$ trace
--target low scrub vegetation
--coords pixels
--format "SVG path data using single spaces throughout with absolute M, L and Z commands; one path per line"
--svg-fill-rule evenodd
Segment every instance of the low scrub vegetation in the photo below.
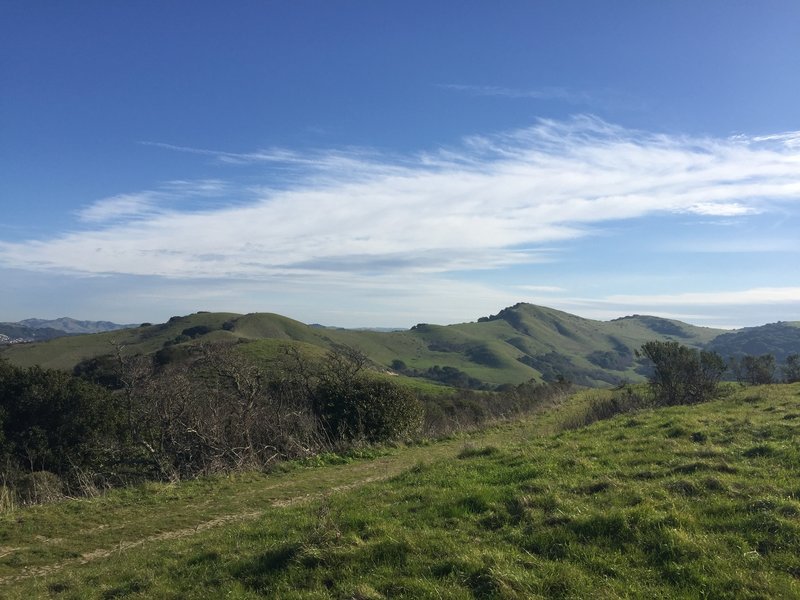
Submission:
M 420 398 L 424 408 L 421 435 L 427 438 L 435 438 L 478 429 L 488 424 L 516 418 L 559 403 L 573 391 L 573 386 L 567 381 L 543 384 L 529 383 L 503 386 L 495 392 L 486 392 L 470 390 L 455 390 L 445 395 L 432 395 L 422 394 Z
M 640 386 L 634 387 L 626 386 L 615 390 L 597 390 L 587 391 L 577 396 L 571 404 L 570 408 L 562 418 L 559 429 L 566 430 L 582 428 L 598 421 L 609 419 L 620 414 L 633 412 L 655 406 L 652 399 L 644 387 Z
M 148 480 L 174 481 L 203 475 L 253 469 L 264 470 L 287 460 L 298 460 L 391 441 L 443 437 L 528 413 L 565 396 L 571 385 L 561 375 L 549 384 L 500 385 L 494 391 L 458 389 L 433 395 L 410 389 L 377 372 L 365 355 L 349 347 L 337 346 L 321 358 L 311 359 L 291 345 L 267 361 L 246 354 L 237 343 L 216 342 L 184 347 L 174 354 L 128 355 L 118 346 L 115 353 L 79 363 L 74 375 L 35 367 L 23 369 L 0 360 L 0 448 L 3 506 L 51 501 L 66 496 L 91 496 L 103 489 Z M 718 354 L 688 348 L 675 342 L 646 342 L 639 354 L 649 375 L 649 387 L 623 385 L 611 392 L 594 392 L 563 418 L 562 427 L 570 430 L 623 413 L 654 407 L 705 402 L 714 398 L 726 365 Z M 774 358 L 745 356 L 730 363 L 743 383 L 762 384 L 772 380 L 775 369 Z M 782 368 L 789 380 L 795 377 L 798 361 L 793 354 Z M 196 327 L 182 330 L 186 335 L 203 333 Z
M 587 426 L 597 421 L 609 419 L 619 414 L 632 412 L 647 408 L 662 407 L 707 402 L 717 397 L 721 378 L 726 369 L 725 361 L 717 353 L 694 350 L 676 343 L 652 341 L 644 345 L 638 354 L 648 362 L 644 365 L 649 373 L 648 385 L 622 385 L 613 390 L 597 390 L 583 394 L 578 402 L 574 402 L 560 426 L 564 429 L 574 429 Z
M 713 352 L 695 350 L 673 341 L 665 342 L 652 341 L 642 345 L 641 354 L 653 364 L 649 380 L 656 405 L 663 406 L 700 403 L 712 399 L 716 393 L 718 384 L 727 367 L 721 356 Z
M 494 390 L 451 389 L 446 393 L 433 395 L 404 386 L 379 372 L 364 354 L 342 345 L 312 359 L 290 344 L 267 360 L 242 352 L 243 345 L 229 342 L 204 342 L 189 346 L 173 346 L 150 355 L 129 355 L 118 345 L 112 354 L 87 360 L 75 367 L 75 376 L 38 367 L 20 368 L 0 360 L 0 451 L 3 505 L 49 501 L 66 496 L 94 495 L 103 489 L 148 480 L 172 481 L 216 473 L 273 468 L 274 464 L 391 441 L 441 437 L 526 414 L 564 396 L 571 386 L 563 376 L 552 372 L 553 383 L 497 386 Z M 705 402 L 714 398 L 726 366 L 719 354 L 684 347 L 676 342 L 651 341 L 643 345 L 638 357 L 649 376 L 649 387 L 622 385 L 613 392 L 596 392 L 563 419 L 562 428 L 576 428 L 623 413 L 653 407 Z M 769 356 L 736 358 L 730 365 L 742 383 L 763 384 L 774 380 L 775 360 Z M 790 355 L 782 369 L 788 381 L 797 378 L 797 355 Z M 205 325 L 179 329 L 187 336 L 202 335 Z M 403 370 L 402 361 L 395 361 L 396 370 Z
M 235 343 L 200 344 L 166 361 L 161 354 L 128 356 L 119 347 L 114 355 L 87 361 L 75 368 L 76 375 L 37 367 L 19 368 L 0 360 L 0 450 L 3 504 L 49 502 L 65 496 L 92 496 L 100 490 L 149 480 L 172 481 L 217 473 L 269 469 L 286 460 L 304 460 L 328 453 L 344 453 L 364 445 L 443 436 L 527 412 L 564 393 L 568 387 L 530 384 L 506 387 L 503 392 L 456 392 L 433 396 L 419 394 L 370 368 L 365 355 L 346 347 L 337 347 L 320 360 L 311 360 L 291 347 L 268 363 L 247 356 Z

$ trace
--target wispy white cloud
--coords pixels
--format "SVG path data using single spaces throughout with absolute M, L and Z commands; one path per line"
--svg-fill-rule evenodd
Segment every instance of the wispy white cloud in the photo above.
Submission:
M 573 106 L 583 106 L 591 110 L 606 109 L 620 109 L 630 111 L 638 111 L 642 109 L 642 101 L 616 90 L 604 89 L 588 91 L 556 86 L 544 86 L 533 88 L 522 88 L 494 85 L 482 85 L 451 83 L 445 83 L 436 85 L 440 89 L 473 97 L 479 97 L 515 100 L 552 101 Z
M 163 183 L 160 187 L 161 191 L 183 196 L 218 196 L 227 192 L 229 188 L 227 182 L 217 179 L 202 179 L 200 180 L 173 180 Z
M 239 163 L 247 163 L 276 160 L 276 157 L 266 152 L 259 152 L 237 153 L 206 149 L 151 141 L 141 141 L 140 144 L 144 145 L 178 152 L 187 153 L 211 157 L 222 162 Z
M 304 175 L 345 172 L 352 178 L 390 171 L 393 165 L 400 167 L 403 157 L 390 157 L 368 148 L 358 147 L 338 148 L 334 150 L 311 150 L 300 152 L 284 148 L 276 147 L 249 152 L 235 152 L 191 147 L 143 140 L 140 144 L 172 151 L 210 157 L 214 162 L 225 165 L 268 165 L 274 168 L 289 170 L 293 172 L 304 171 Z
M 720 217 L 727 217 L 740 216 L 761 213 L 760 209 L 737 202 L 701 202 L 694 205 L 687 207 L 686 212 L 701 215 Z
M 151 191 L 132 194 L 121 194 L 96 201 L 78 211 L 78 216 L 80 220 L 91 223 L 100 223 L 122 219 L 138 217 L 153 213 L 155 208 L 155 194 Z
M 767 237 L 756 239 L 749 236 L 738 235 L 731 239 L 719 240 L 697 240 L 668 244 L 663 247 L 663 251 L 674 252 L 707 253 L 737 253 L 742 254 L 765 253 L 800 253 L 800 238 L 789 239 L 777 237 Z
M 625 129 L 586 115 L 564 122 L 542 120 L 530 128 L 492 136 L 473 136 L 459 145 L 415 156 L 393 157 L 353 149 L 304 153 L 282 150 L 242 154 L 170 147 L 222 159 L 276 162 L 298 168 L 292 184 L 254 193 L 232 183 L 174 181 L 150 191 L 102 200 L 82 210 L 83 227 L 45 239 L 0 244 L 0 264 L 13 268 L 99 274 L 153 275 L 170 278 L 233 278 L 320 277 L 322 273 L 366 277 L 389 273 L 438 274 L 553 260 L 552 248 L 592 233 L 606 221 L 672 214 L 742 216 L 800 203 L 800 152 L 790 138 L 696 138 L 655 134 Z M 215 206 L 179 202 L 202 193 L 218 197 Z M 220 206 L 222 193 L 231 201 Z
M 503 97 L 515 99 L 560 100 L 572 104 L 590 104 L 594 98 L 588 93 L 572 91 L 562 87 L 554 87 L 550 86 L 534 89 L 523 89 L 489 85 L 447 84 L 439 84 L 438 87 L 452 91 L 465 93 L 477 96 Z
M 526 292 L 556 293 L 560 293 L 567 291 L 563 288 L 558 286 L 544 285 L 519 285 L 515 288 Z
M 763 287 L 736 291 L 708 292 L 690 292 L 674 294 L 634 295 L 613 295 L 606 298 L 606 302 L 622 305 L 646 307 L 673 306 L 679 305 L 690 306 L 760 305 L 771 304 L 800 304 L 800 287 Z
M 757 142 L 780 142 L 790 147 L 800 147 L 800 131 L 793 131 L 784 133 L 769 135 L 758 136 L 751 138 Z
M 80 220 L 92 224 L 103 224 L 138 221 L 145 218 L 154 218 L 169 211 L 174 203 L 180 203 L 188 199 L 199 197 L 212 197 L 219 196 L 228 190 L 227 184 L 221 180 L 211 179 L 201 180 L 174 180 L 163 183 L 154 189 L 135 193 L 120 194 L 94 201 L 78 210 L 77 215 Z

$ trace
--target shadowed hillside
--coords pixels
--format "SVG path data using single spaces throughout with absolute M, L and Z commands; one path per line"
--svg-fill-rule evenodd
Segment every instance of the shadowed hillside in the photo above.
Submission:
M 734 357 L 746 355 L 758 356 L 759 355 L 772 354 L 779 363 L 783 363 L 788 355 L 800 352 L 800 322 L 778 322 L 757 327 L 747 328 L 719 335 L 707 347 L 725 357 Z

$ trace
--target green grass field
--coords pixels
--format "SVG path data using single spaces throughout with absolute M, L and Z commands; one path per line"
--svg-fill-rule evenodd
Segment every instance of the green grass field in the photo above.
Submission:
M 0 526 L 0 597 L 15 598 L 543 598 L 800 598 L 800 384 L 751 388 L 726 387 L 725 397 L 707 404 L 627 413 L 581 429 L 564 431 L 562 427 L 606 391 L 581 392 L 559 408 L 487 432 L 431 444 L 372 451 L 362 458 L 324 457 L 317 466 L 297 466 L 283 473 L 249 475 L 114 491 L 100 498 L 13 510 L 4 514 Z

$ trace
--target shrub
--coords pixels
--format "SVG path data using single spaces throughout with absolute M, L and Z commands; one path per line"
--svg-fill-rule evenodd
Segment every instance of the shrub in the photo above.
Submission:
M 314 408 L 328 434 L 336 438 L 349 440 L 358 439 L 374 442 L 396 439 L 415 432 L 421 424 L 422 414 L 421 404 L 411 392 L 389 381 L 362 376 L 355 377 L 345 385 L 341 385 L 336 381 L 322 381 L 314 393 Z
M 794 353 L 787 356 L 786 361 L 782 369 L 785 381 L 788 383 L 800 382 L 800 354 Z
M 715 395 L 722 375 L 726 369 L 724 361 L 717 353 L 692 349 L 673 341 L 667 342 L 652 341 L 645 343 L 637 354 L 650 360 L 653 364 L 654 368 L 649 380 L 657 405 L 694 404 L 712 399 Z
M 625 387 L 609 396 L 602 393 L 590 397 L 586 405 L 582 407 L 580 411 L 569 415 L 561 424 L 561 429 L 567 430 L 581 428 L 601 420 L 609 419 L 619 414 L 628 413 L 647 407 L 649 404 L 648 400 L 629 387 Z
M 33 471 L 50 471 L 62 476 L 70 472 L 76 467 L 95 467 L 105 459 L 106 442 L 116 434 L 119 416 L 107 390 L 97 385 L 60 371 L 32 367 L 27 369 L 18 368 L 0 361 L 0 405 L 3 409 L 0 418 L 0 450 L 12 463 Z
M 394 359 L 391 363 L 390 367 L 395 371 L 401 373 L 405 372 L 408 368 L 407 364 L 402 360 L 398 359 Z
M 758 356 L 747 355 L 740 357 L 731 359 L 731 369 L 739 382 L 743 384 L 748 383 L 752 385 L 763 385 L 772 383 L 776 369 L 775 358 L 771 353 Z
M 182 330 L 181 335 L 193 339 L 200 336 L 205 335 L 211 332 L 213 329 L 205 325 L 198 325 Z
M 63 498 L 63 484 L 60 478 L 56 474 L 46 471 L 36 471 L 23 475 L 16 483 L 16 492 L 23 504 L 34 504 L 55 502 Z

